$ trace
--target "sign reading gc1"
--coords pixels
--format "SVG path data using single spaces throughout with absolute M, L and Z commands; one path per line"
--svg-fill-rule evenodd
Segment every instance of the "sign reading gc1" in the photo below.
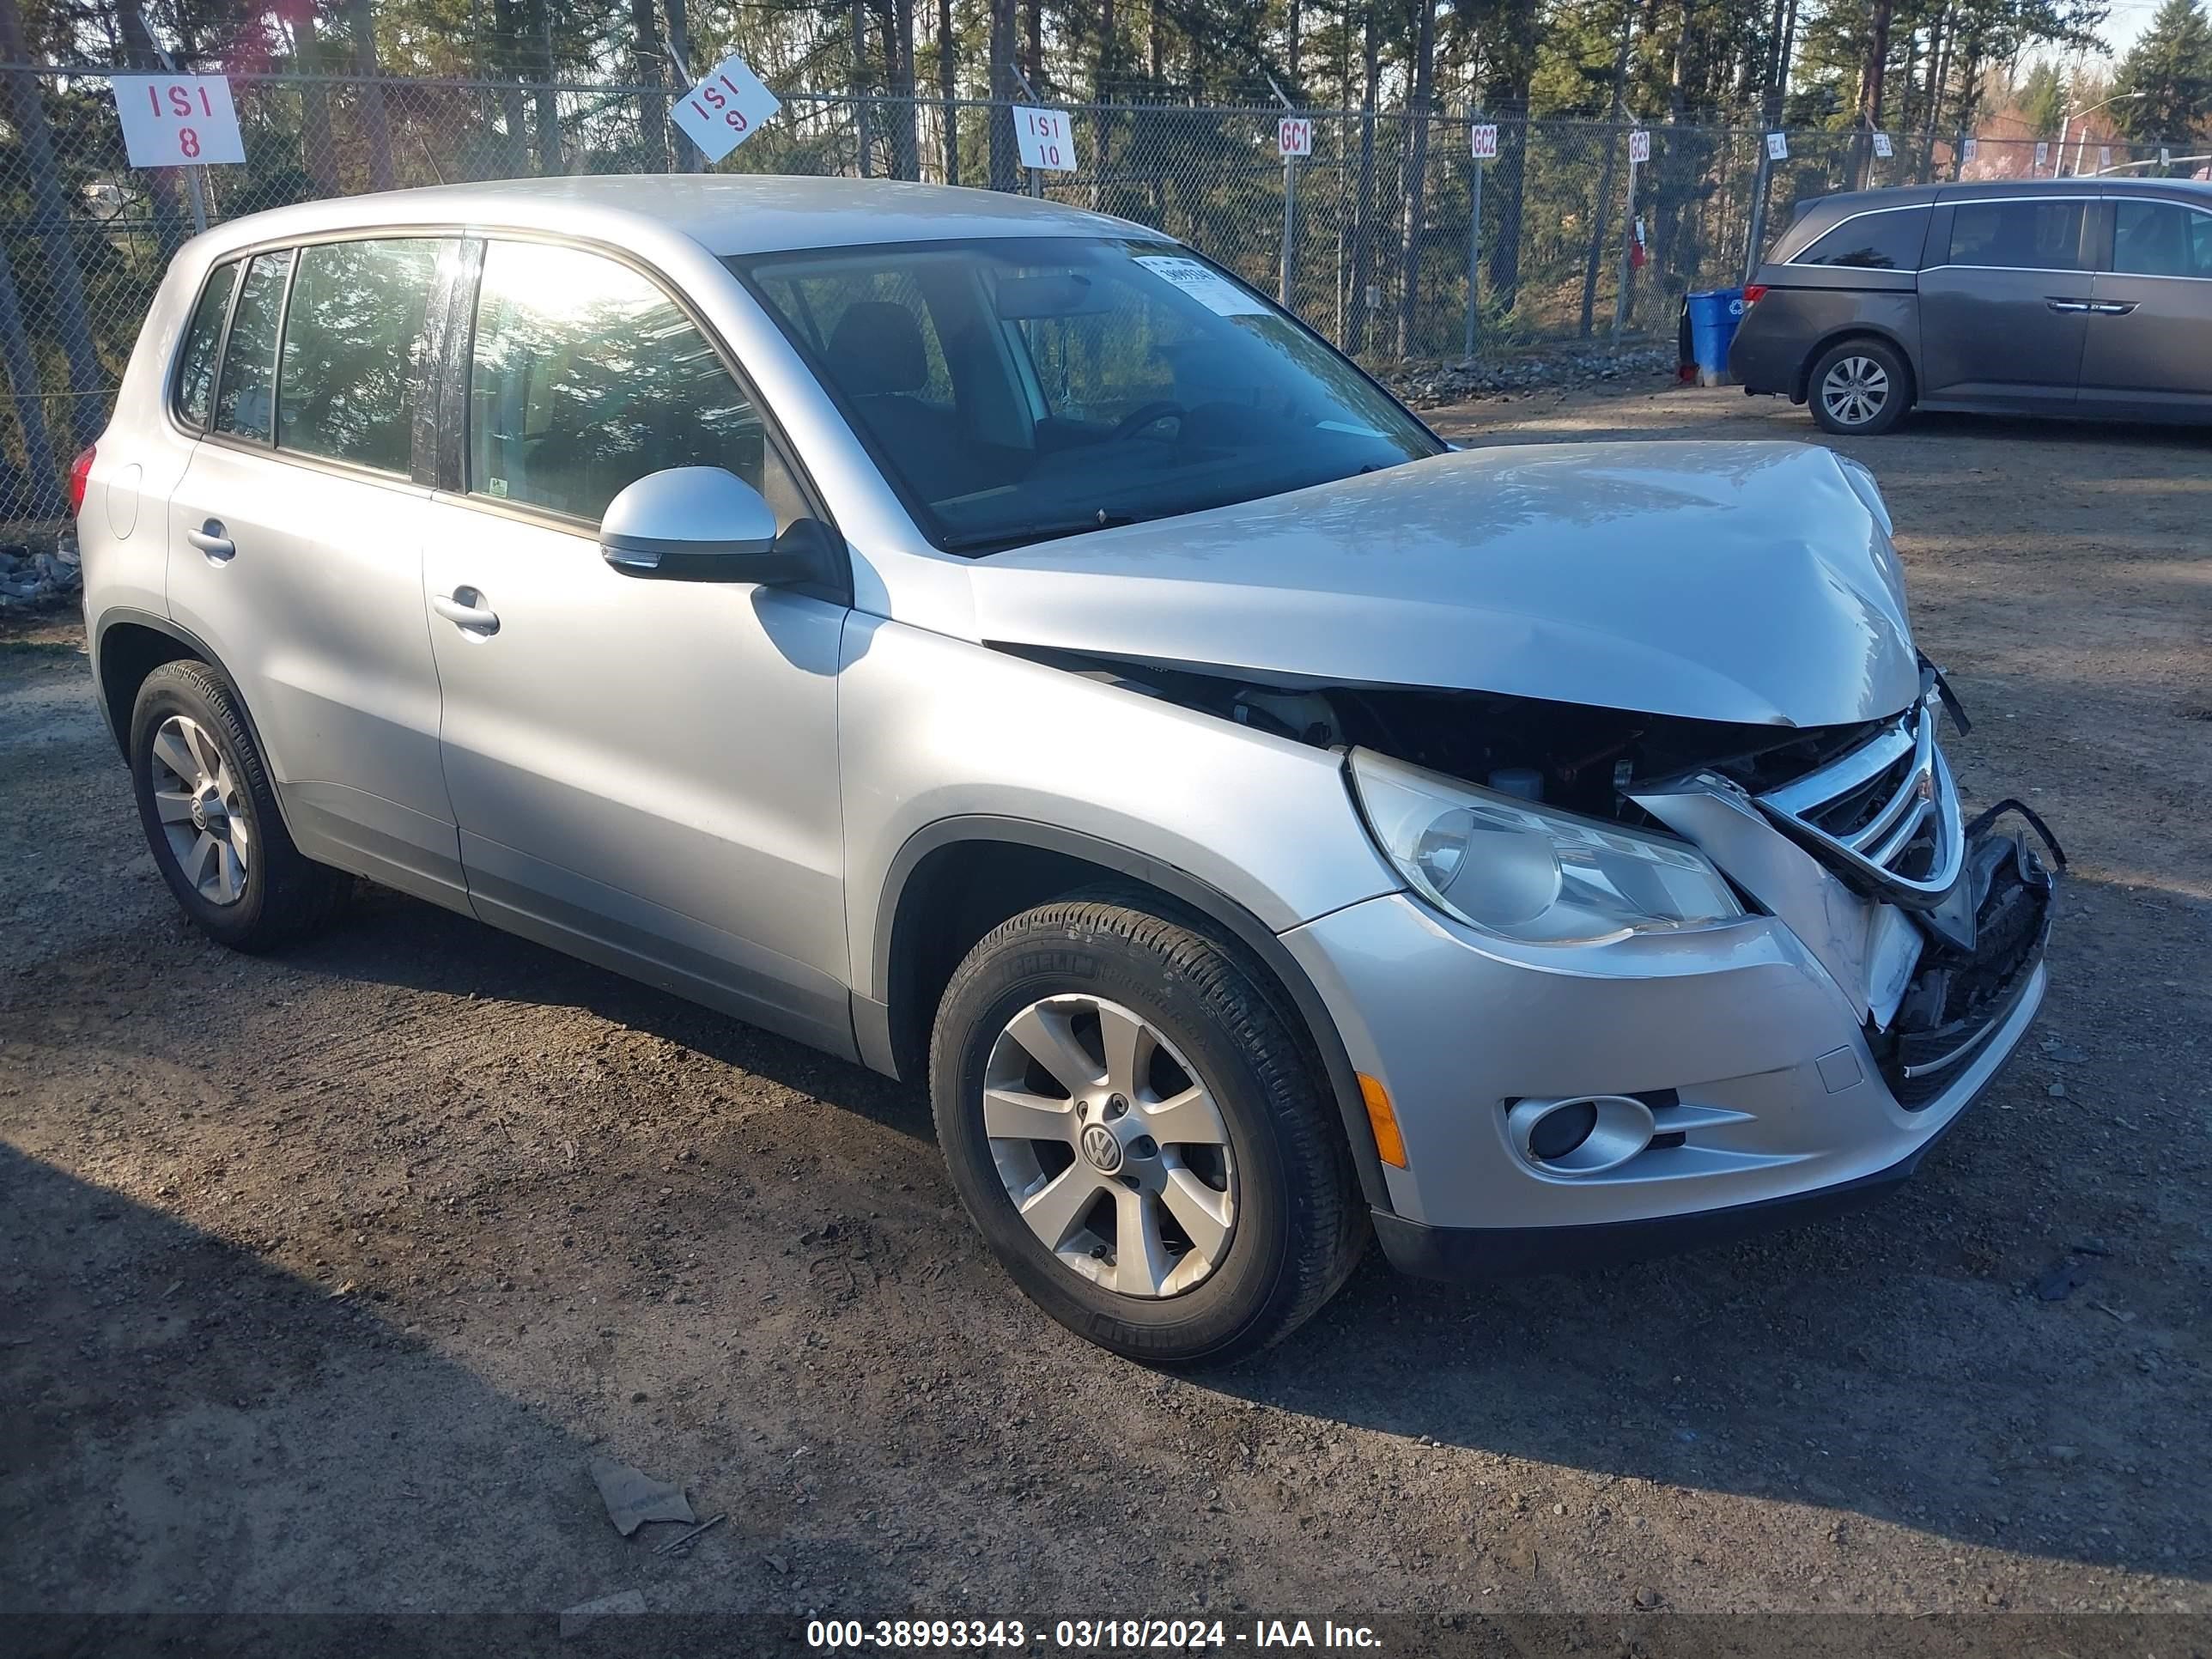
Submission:
M 674 121 L 710 162 L 722 159 L 781 109 L 780 100 L 764 86 L 739 54 L 733 52 L 695 82 L 673 110 Z
M 1283 117 L 1279 121 L 1279 155 L 1285 158 L 1310 156 L 1312 149 L 1312 121 L 1310 118 Z
M 238 120 L 227 77 L 220 76 L 116 76 L 112 82 L 125 137 L 127 160 L 134 167 L 185 167 L 221 163 L 242 163 L 245 159 Z

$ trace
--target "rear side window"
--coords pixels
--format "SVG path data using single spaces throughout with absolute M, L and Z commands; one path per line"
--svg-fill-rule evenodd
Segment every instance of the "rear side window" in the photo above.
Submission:
M 2118 273 L 2164 276 L 2212 278 L 2212 216 L 2172 203 L 2117 200 L 2112 270 Z
M 1931 214 L 1931 209 L 1925 206 L 1863 214 L 1834 227 L 1790 260 L 1791 264 L 1911 271 L 1919 269 Z
M 277 447 L 403 475 L 408 471 L 413 414 L 423 362 L 423 321 L 441 243 L 433 239 L 349 241 L 308 246 L 299 252 L 299 269 L 286 311 L 278 403 Z
M 186 330 L 179 369 L 175 405 L 178 415 L 188 426 L 204 428 L 213 399 L 215 371 L 223 323 L 238 277 L 239 264 L 231 261 L 217 267 L 210 274 Z
M 582 250 L 542 244 L 494 241 L 486 249 L 477 307 L 471 378 L 468 488 L 474 493 L 597 522 L 617 492 L 652 471 L 686 465 L 721 466 L 760 490 L 783 524 L 804 512 L 790 478 L 768 444 L 763 420 L 696 325 L 657 285 L 620 263 Z
M 1960 201 L 1954 205 L 1948 256 L 1950 264 L 1993 268 L 2057 270 L 2081 270 L 2080 246 L 2084 203 L 2080 200 Z
M 249 265 L 234 308 L 222 362 L 214 418 L 214 430 L 265 443 L 271 435 L 276 345 L 284 293 L 294 253 L 289 249 L 257 256 Z

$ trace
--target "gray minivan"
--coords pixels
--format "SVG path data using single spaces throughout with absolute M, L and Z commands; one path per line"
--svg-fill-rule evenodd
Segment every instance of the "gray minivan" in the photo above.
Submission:
M 2212 420 L 2212 185 L 2193 181 L 2072 178 L 1929 185 L 1839 194 L 1806 204 L 1759 266 L 1729 358 L 1730 375 L 1751 394 L 1788 394 L 1830 433 L 1869 435 L 1891 429 L 1910 408 L 2195 422 Z

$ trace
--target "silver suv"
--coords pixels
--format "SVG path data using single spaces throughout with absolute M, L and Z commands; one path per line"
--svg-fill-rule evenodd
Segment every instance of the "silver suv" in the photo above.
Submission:
M 1821 449 L 1768 443 L 1451 449 L 1291 316 L 1192 252 L 1133 224 L 1018 198 L 890 183 L 681 176 L 461 186 L 295 206 L 227 224 L 181 252 L 145 322 L 110 427 L 76 472 L 93 663 L 156 860 L 185 912 L 218 941 L 260 951 L 329 922 L 362 875 L 903 1079 L 927 1079 L 953 1185 L 1009 1273 L 1053 1317 L 1119 1352 L 1159 1364 L 1228 1360 L 1290 1332 L 1344 1282 L 1371 1231 L 1396 1265 L 1428 1274 L 1504 1272 L 1663 1247 L 1857 1196 L 1905 1176 L 2019 1043 L 2042 998 L 2053 878 L 2005 805 L 1965 823 L 1936 734 L 1948 693 L 1911 638 L 1888 520 L 1869 475 Z

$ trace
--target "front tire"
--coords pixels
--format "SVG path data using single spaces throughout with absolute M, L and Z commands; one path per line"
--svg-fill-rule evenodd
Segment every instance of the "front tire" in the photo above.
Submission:
M 1149 896 L 1111 891 L 1074 896 L 1016 915 L 979 942 L 956 971 L 939 1006 L 930 1074 L 935 1120 L 954 1187 L 994 1253 L 1030 1297 L 1060 1323 L 1118 1354 L 1160 1366 L 1231 1363 L 1287 1335 L 1332 1296 L 1355 1265 L 1366 1233 L 1358 1189 L 1339 1121 L 1310 1045 L 1265 974 L 1194 917 L 1157 913 Z
M 211 939 L 246 952 L 263 952 L 314 932 L 335 919 L 350 890 L 349 878 L 301 854 L 285 829 L 264 765 L 234 690 L 223 674 L 198 660 L 181 659 L 158 665 L 144 680 L 135 700 L 129 747 L 133 787 L 148 842 L 157 866 L 188 918 Z
M 1905 414 L 1911 399 L 1910 372 L 1898 351 L 1882 342 L 1862 337 L 1842 341 L 1825 352 L 1814 364 L 1808 380 L 1808 400 L 1816 423 L 1825 431 L 1842 436 L 1875 436 L 1893 429 Z

